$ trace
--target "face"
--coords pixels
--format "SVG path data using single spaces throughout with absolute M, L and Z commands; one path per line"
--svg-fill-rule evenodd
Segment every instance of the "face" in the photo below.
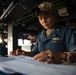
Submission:
M 55 21 L 55 16 L 50 14 L 49 15 L 45 13 L 43 13 L 43 12 L 39 14 L 38 17 L 40 23 L 46 30 L 49 29 L 53 29 Z

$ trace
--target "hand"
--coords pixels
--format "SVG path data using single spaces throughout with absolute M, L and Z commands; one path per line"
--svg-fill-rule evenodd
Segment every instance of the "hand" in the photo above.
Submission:
M 45 50 L 44 52 L 41 52 L 35 55 L 33 58 L 38 61 L 46 61 L 44 62 L 48 64 L 53 63 L 53 60 L 50 58 L 49 60 L 48 54 Z
M 14 50 L 10 52 L 10 55 L 24 55 L 25 53 L 25 51 L 18 49 L 16 50 Z
M 52 63 L 60 63 L 60 62 L 62 58 L 61 57 L 61 53 L 60 52 L 56 52 L 51 50 L 46 50 L 48 51 L 41 52 L 37 54 L 33 57 L 35 60 L 42 61 L 47 61 L 45 63 L 49 64 Z M 49 56 L 50 54 L 50 58 Z

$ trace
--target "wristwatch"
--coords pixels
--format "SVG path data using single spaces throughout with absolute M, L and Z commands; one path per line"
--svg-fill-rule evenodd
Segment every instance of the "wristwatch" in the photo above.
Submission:
M 73 57 L 71 53 L 72 52 L 62 52 L 65 54 L 66 60 L 62 60 L 63 63 L 66 64 L 71 63 L 73 61 Z

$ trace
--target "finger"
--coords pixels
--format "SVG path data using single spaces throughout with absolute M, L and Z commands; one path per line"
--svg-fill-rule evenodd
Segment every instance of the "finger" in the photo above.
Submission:
M 25 52 L 23 51 L 20 53 L 23 55 L 25 55 Z
M 39 61 L 46 61 L 47 57 L 48 59 L 47 55 L 45 55 L 37 59 Z
M 39 53 L 37 54 L 32 58 L 36 59 L 41 57 L 41 54 Z
M 12 52 L 11 50 L 10 55 L 13 55 L 13 51 Z
M 15 54 L 16 53 L 17 56 L 19 54 L 19 50 L 16 50 Z
M 16 55 L 15 51 L 11 51 L 10 54 L 10 56 L 15 55 Z
M 44 63 L 48 64 L 52 64 L 53 62 L 53 60 L 51 59 L 46 59 L 48 60 Z
M 38 54 L 37 54 L 32 58 L 35 59 L 39 58 Z
M 44 54 L 46 53 L 42 52 L 37 54 L 32 58 L 36 59 L 40 58 L 46 55 Z

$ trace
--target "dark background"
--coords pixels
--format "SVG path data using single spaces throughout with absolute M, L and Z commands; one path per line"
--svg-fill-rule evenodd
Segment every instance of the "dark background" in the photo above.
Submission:
M 72 29 L 73 29 L 76 34 L 76 0 L 0 0 L 0 32 L 6 33 L 5 34 L 6 37 L 8 33 L 8 26 L 11 25 L 12 25 L 17 28 L 20 33 L 19 32 L 19 36 L 23 34 L 23 33 L 27 33 L 36 34 L 36 35 L 43 29 L 39 23 L 37 17 L 35 16 L 36 14 L 36 9 L 39 4 L 44 1 L 49 1 L 55 3 L 56 7 L 57 15 L 57 20 L 56 22 L 57 24 L 66 25 Z M 59 9 L 63 8 L 66 7 L 67 9 L 68 16 L 60 16 L 58 12 Z

